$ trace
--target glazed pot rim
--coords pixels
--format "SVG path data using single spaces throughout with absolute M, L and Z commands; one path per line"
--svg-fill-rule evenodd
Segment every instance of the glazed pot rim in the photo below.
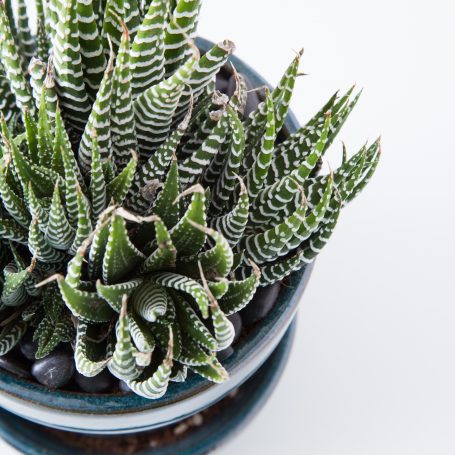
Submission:
M 185 404 L 179 412 L 179 418 L 169 418 L 160 425 L 170 423 L 208 406 L 213 401 L 220 399 L 248 378 L 257 370 L 276 347 L 293 319 L 301 296 L 309 279 L 314 265 L 310 264 L 291 275 L 281 290 L 276 303 L 267 317 L 251 327 L 247 337 L 238 341 L 233 354 L 223 362 L 230 376 L 229 380 L 222 384 L 214 384 L 195 374 L 182 383 L 171 383 L 167 393 L 160 399 L 151 401 L 134 394 L 92 394 L 73 391 L 51 390 L 33 381 L 20 378 L 0 369 L 0 406 L 21 416 L 49 426 L 76 431 L 90 431 L 92 425 L 97 426 L 96 433 L 101 432 L 99 418 L 109 416 L 110 420 L 114 417 L 123 418 L 126 414 L 149 415 L 153 411 L 158 421 L 158 414 L 170 415 L 171 408 L 177 409 Z M 246 74 L 254 86 L 269 85 L 259 74 L 237 57 L 232 56 L 230 60 L 239 72 Z M 294 115 L 289 111 L 285 124 L 287 132 L 291 134 L 297 130 L 299 125 Z M 83 415 L 93 421 L 76 428 L 70 423 L 79 415 Z M 199 38 L 195 41 L 202 51 L 208 50 L 213 44 L 209 41 Z M 115 432 L 140 431 L 136 428 L 122 428 L 120 419 L 116 427 Z M 197 404 L 198 408 L 194 412 L 190 407 Z M 109 432 L 110 424 L 106 424 L 104 430 Z M 48 420 L 55 420 L 54 424 Z

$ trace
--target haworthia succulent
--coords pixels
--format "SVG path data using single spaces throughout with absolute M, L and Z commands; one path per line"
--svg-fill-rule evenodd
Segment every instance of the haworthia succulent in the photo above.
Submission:
M 191 296 L 196 302 L 204 318 L 208 318 L 208 298 L 202 286 L 196 281 L 184 276 L 169 272 L 164 272 L 160 273 L 155 273 L 151 276 L 155 282 L 165 287 L 167 287 L 184 292 Z
M 49 220 L 46 232 L 46 242 L 53 247 L 60 250 L 67 250 L 72 245 L 75 234 L 74 230 L 68 220 L 66 215 L 64 206 L 62 202 L 58 182 L 55 188 L 49 215 Z
M 20 340 L 25 333 L 28 326 L 28 324 L 24 321 L 13 320 L 3 328 L 0 333 L 0 355 L 4 355 L 8 353 Z
M 78 372 L 87 377 L 93 377 L 99 374 L 106 366 L 109 360 L 107 345 L 100 340 L 98 343 L 94 340 L 88 339 L 92 331 L 96 336 L 95 326 L 79 321 L 77 327 L 77 332 L 74 355 L 76 368 Z
M 145 320 L 151 322 L 155 322 L 158 318 L 166 313 L 167 307 L 167 295 L 164 289 L 152 281 L 146 281 L 135 291 L 131 299 L 131 302 L 137 314 L 141 316 Z
M 192 56 L 170 77 L 152 86 L 136 98 L 135 105 L 137 135 L 140 151 L 147 157 L 163 143 L 167 136 L 171 127 L 173 117 L 186 82 L 198 58 L 197 52 L 194 52 Z
M 118 325 L 116 331 L 117 335 L 117 339 L 113 355 L 108 364 L 109 371 L 118 378 L 124 380 L 131 380 L 136 378 L 140 375 L 140 370 L 137 365 L 134 356 L 134 347 L 132 343 L 129 327 L 127 308 L 127 299 L 125 296 L 119 316 Z
M 165 56 L 164 55 L 164 40 L 166 28 L 166 21 L 169 10 L 169 1 L 165 0 L 154 0 L 149 3 L 149 8 L 139 28 L 132 44 L 130 58 L 132 81 L 132 90 L 135 97 L 163 79 L 164 75 Z
M 105 160 L 111 154 L 111 126 L 110 122 L 111 112 L 111 105 L 110 101 L 112 94 L 112 83 L 114 66 L 113 65 L 114 57 L 112 53 L 105 71 L 104 76 L 98 91 L 96 97 L 90 116 L 84 130 L 79 147 L 78 156 L 79 162 L 83 170 L 87 171 L 91 168 L 92 142 L 93 135 L 96 135 L 101 159 Z
M 246 187 L 240 178 L 239 196 L 235 206 L 231 211 L 217 218 L 211 218 L 210 225 L 211 227 L 222 234 L 229 243 L 231 247 L 233 247 L 238 244 L 243 235 L 248 222 L 250 205 L 250 201 Z
M 93 2 L 88 0 L 77 0 L 78 33 L 82 59 L 82 66 L 85 84 L 88 94 L 93 101 L 99 88 L 106 64 L 103 46 L 96 21 L 96 16 L 93 7 Z
M 197 185 L 186 190 L 181 196 L 192 194 L 191 201 L 186 211 L 183 215 L 178 223 L 170 231 L 172 241 L 179 254 L 183 256 L 190 256 L 198 253 L 202 248 L 205 242 L 206 234 L 197 227 L 195 227 L 194 223 L 205 226 L 206 222 L 205 194 L 201 185 Z
M 96 288 L 100 296 L 104 298 L 106 301 L 115 311 L 120 312 L 123 297 L 126 295 L 128 297 L 133 293 L 142 282 L 141 278 L 122 283 L 111 285 L 103 285 L 99 279 L 96 284 Z
M 109 227 L 109 235 L 106 246 L 103 262 L 103 280 L 108 284 L 112 284 L 118 281 L 129 272 L 139 266 L 145 257 L 132 243 L 128 237 L 125 220 L 120 215 L 114 215 Z
M 112 107 L 111 116 L 112 152 L 114 162 L 120 170 L 130 161 L 131 153 L 136 151 L 137 145 L 134 111 L 131 84 L 131 75 L 129 63 L 130 57 L 129 32 L 125 30 L 122 36 L 113 77 L 112 99 L 110 103 Z
M 173 73 L 188 56 L 191 52 L 189 40 L 193 39 L 196 30 L 199 12 L 202 0 L 178 0 L 176 5 L 172 12 L 165 36 L 165 68 L 167 76 Z
M 76 289 L 71 287 L 65 279 L 61 276 L 57 276 L 57 280 L 62 297 L 68 307 L 75 317 L 83 321 L 91 323 L 101 323 L 110 321 L 115 314 L 109 305 L 96 293 Z
M 175 163 L 173 168 L 169 169 L 169 165 L 176 153 L 177 148 L 188 126 L 192 111 L 190 109 L 184 119 L 174 131 L 169 136 L 166 140 L 157 150 L 138 170 L 135 175 L 130 192 L 131 196 L 126 204 L 137 210 L 146 209 L 150 206 L 153 198 L 157 192 L 160 182 L 167 172 L 169 184 L 174 180 L 169 178 L 171 171 L 177 178 L 177 164 Z M 175 194 L 174 199 L 179 192 L 179 183 L 173 185 L 177 194 Z M 155 213 L 159 214 L 155 209 Z
M 66 119 L 77 131 L 82 131 L 85 124 L 89 116 L 91 107 L 84 80 L 82 64 L 82 58 L 79 40 L 76 0 L 61 0 L 60 4 L 62 9 L 57 16 L 58 21 L 56 25 L 55 36 L 53 42 L 53 60 L 57 92 L 60 100 L 60 105 L 64 110 Z
M 134 392 L 151 400 L 164 395 L 170 382 L 185 382 L 188 370 L 216 383 L 229 379 L 216 354 L 232 345 L 235 333 L 229 316 L 243 309 L 255 294 L 257 287 L 275 283 L 311 262 L 324 247 L 338 222 L 340 210 L 365 187 L 377 167 L 381 151 L 379 140 L 349 157 L 344 147 L 341 166 L 328 174 L 321 172 L 324 155 L 360 97 L 351 87 L 343 96 L 334 95 L 308 123 L 292 135 L 283 127 L 299 71 L 301 51 L 292 61 L 276 88 L 270 91 L 247 83 L 246 78 L 226 62 L 235 45 L 226 39 L 199 54 L 194 42 L 201 0 L 113 0 L 36 0 L 36 24 L 28 22 L 24 0 L 17 0 L 16 15 L 10 0 L 0 3 L 0 100 L 2 141 L 0 148 L 0 263 L 4 275 L 0 280 L 0 356 L 11 350 L 28 329 L 37 345 L 37 359 L 47 355 L 58 345 L 69 342 L 74 346 L 76 369 L 91 378 L 107 368 Z M 215 89 L 223 87 L 229 72 L 229 98 Z M 254 108 L 249 90 L 255 90 L 261 102 Z
M 170 343 L 166 356 L 155 372 L 150 376 L 148 378 L 141 381 L 140 378 L 137 380 L 130 380 L 127 384 L 135 393 L 145 398 L 152 399 L 157 399 L 164 395 L 167 389 L 172 370 L 172 343 Z
M 35 110 L 30 86 L 25 76 L 22 71 L 18 50 L 12 34 L 4 3 L 0 2 L 0 34 L 2 38 L 2 44 L 0 48 L 1 54 L 1 58 L 12 93 L 14 93 L 17 105 L 19 109 L 26 107 L 32 112 Z
M 229 118 L 230 126 L 232 130 L 232 134 L 229 152 L 221 175 L 216 184 L 212 200 L 212 207 L 216 213 L 220 213 L 228 204 L 238 180 L 238 174 L 242 160 L 245 144 L 244 130 L 241 122 L 237 114 L 232 108 L 228 106 L 227 111 Z

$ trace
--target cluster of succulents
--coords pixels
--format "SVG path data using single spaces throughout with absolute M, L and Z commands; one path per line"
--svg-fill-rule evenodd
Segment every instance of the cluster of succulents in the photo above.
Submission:
M 170 381 L 185 381 L 188 369 L 218 383 L 229 377 L 215 354 L 230 345 L 235 333 L 228 317 L 246 307 L 258 287 L 274 283 L 311 262 L 327 242 L 337 222 L 341 207 L 355 197 L 373 175 L 380 156 L 379 140 L 348 158 L 344 150 L 341 167 L 326 175 L 320 174 L 321 159 L 358 100 L 352 89 L 340 97 L 335 94 L 305 126 L 282 140 L 277 139 L 284 126 L 302 55 L 297 55 L 274 90 L 265 89 L 262 103 L 244 119 L 248 90 L 243 76 L 235 72 L 236 88 L 230 99 L 216 90 L 214 79 L 235 48 L 231 42 L 223 41 L 201 56 L 194 42 L 201 0 L 151 0 L 147 2 L 116 0 L 36 0 L 37 16 L 36 34 L 31 33 L 24 0 L 18 0 L 16 13 L 9 0 L 0 1 L 0 101 L 2 137 L 0 155 L 0 265 L 1 269 L 0 356 L 11 350 L 29 330 L 38 344 L 37 358 L 45 357 L 61 343 L 71 343 L 78 372 L 92 378 L 106 368 L 137 394 L 151 399 L 164 395 Z

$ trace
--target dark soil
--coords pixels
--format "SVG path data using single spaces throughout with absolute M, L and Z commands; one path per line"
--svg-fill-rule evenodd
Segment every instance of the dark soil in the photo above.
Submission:
M 160 429 L 134 434 L 114 436 L 96 436 L 73 433 L 43 427 L 43 431 L 49 434 L 50 437 L 60 440 L 68 447 L 84 450 L 84 453 L 95 455 L 130 455 L 137 454 L 149 449 L 168 447 L 185 438 L 189 431 L 196 431 L 197 428 L 216 418 L 218 414 L 222 412 L 225 407 L 230 405 L 234 405 L 242 400 L 242 389 L 240 388 L 234 391 L 215 405 L 191 417 L 179 422 Z

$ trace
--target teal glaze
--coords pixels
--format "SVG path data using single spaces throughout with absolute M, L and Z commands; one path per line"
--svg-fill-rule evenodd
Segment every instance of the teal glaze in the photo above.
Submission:
M 136 455 L 173 455 L 177 454 L 194 455 L 203 455 L 218 447 L 228 439 L 233 437 L 240 430 L 260 411 L 275 388 L 285 367 L 294 338 L 296 322 L 294 322 L 289 329 L 276 349 L 263 366 L 245 383 L 241 387 L 242 399 L 230 406 L 226 406 L 223 411 L 214 418 L 205 421 L 203 425 L 190 429 L 186 436 L 169 446 L 136 452 Z M 18 450 L 27 455 L 86 455 L 85 451 L 67 446 L 57 438 L 50 438 L 48 433 L 43 433 L 41 426 L 24 420 L 5 411 L 0 411 L 0 436 Z M 93 455 L 107 455 L 99 452 L 89 452 Z
M 85 393 L 60 390 L 53 391 L 32 381 L 21 379 L 0 369 L 0 394 L 16 397 L 32 408 L 36 405 L 56 410 L 64 414 L 80 414 L 80 419 L 84 420 L 84 414 L 102 415 L 109 419 L 109 415 L 127 415 L 142 411 L 153 411 L 184 400 L 193 397 L 213 386 L 211 383 L 199 376 L 191 375 L 185 383 L 171 383 L 165 396 L 158 400 L 150 401 L 133 394 L 102 394 L 92 395 Z M 313 267 L 311 265 L 291 275 L 285 287 L 283 286 L 277 302 L 266 318 L 249 329 L 248 337 L 241 339 L 235 346 L 235 353 L 223 363 L 230 374 L 240 371 L 243 365 L 254 364 L 255 354 L 272 340 L 278 341 L 283 335 L 285 330 L 291 323 L 296 311 L 298 303 L 309 280 Z M 246 75 L 254 86 L 263 86 L 267 83 L 252 69 L 235 56 L 230 59 L 238 71 Z M 293 114 L 289 113 L 285 125 L 288 133 L 294 133 L 300 126 Z M 202 51 L 208 50 L 212 43 L 202 39 L 198 39 L 197 44 Z M 171 420 L 162 420 L 161 425 L 177 421 L 192 413 L 173 416 Z M 255 402 L 252 398 L 242 412 L 249 413 L 248 409 L 255 409 Z M 219 394 L 211 401 L 212 405 L 223 398 L 224 394 Z M 127 428 L 134 431 L 141 431 L 142 426 Z M 41 452 L 35 447 L 35 451 L 25 453 L 35 454 L 52 452 Z M 79 427 L 75 426 L 66 428 L 77 431 Z M 9 414 L 5 413 L 1 418 L 3 422 Z M 13 436 L 9 436 L 9 441 L 14 445 Z M 252 391 L 251 396 L 261 398 Z M 266 376 L 271 382 L 273 377 Z M 7 437 L 5 430 L 0 430 Z M 6 420 L 11 421 L 11 416 Z M 199 409 L 195 408 L 193 413 Z

